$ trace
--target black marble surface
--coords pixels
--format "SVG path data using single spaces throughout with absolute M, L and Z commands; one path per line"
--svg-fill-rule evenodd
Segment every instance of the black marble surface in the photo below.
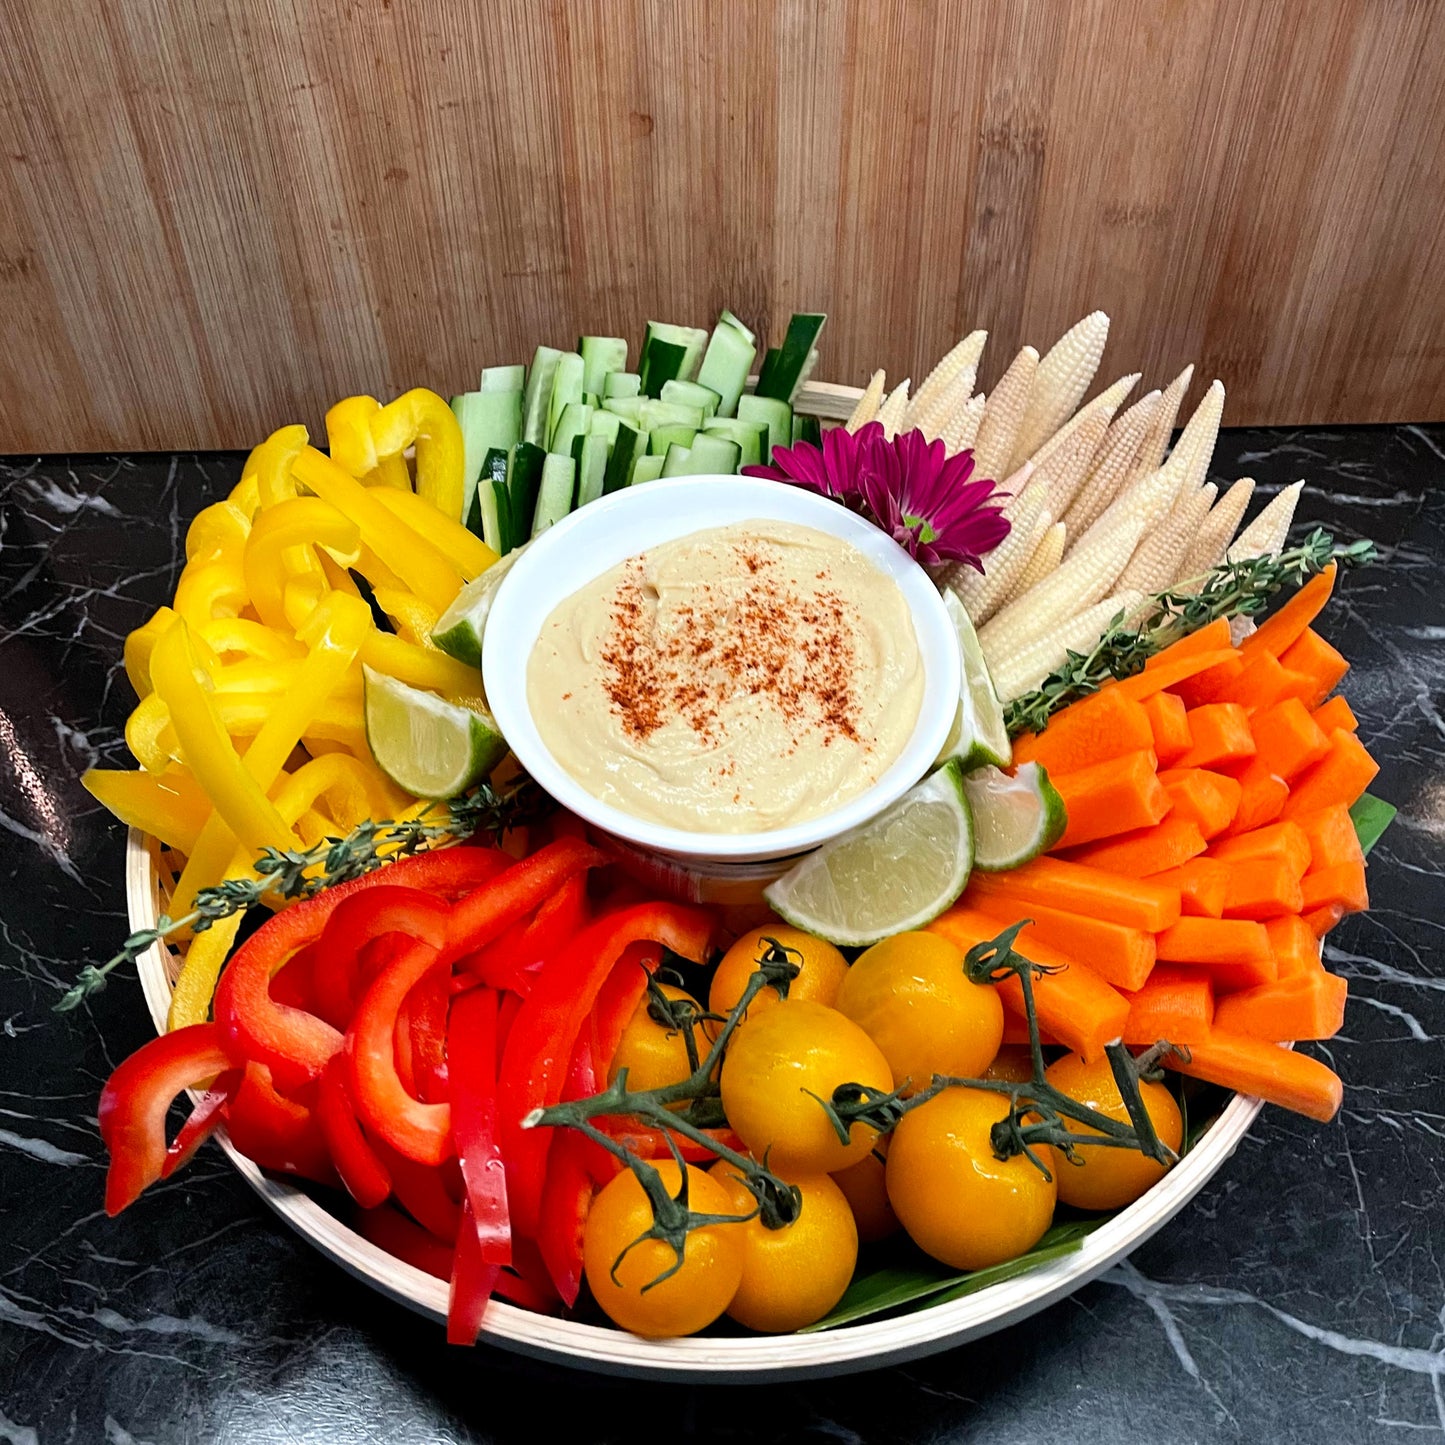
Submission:
M 1264 493 L 1302 475 L 1311 481 L 1300 519 L 1380 541 L 1385 564 L 1351 577 L 1324 630 L 1356 664 L 1347 687 L 1365 740 L 1384 765 L 1375 789 L 1401 806 L 1401 817 L 1372 858 L 1373 910 L 1333 934 L 1328 957 L 1352 987 L 1344 1033 L 1322 1049 L 1346 1079 L 1345 1111 L 1327 1127 L 1269 1109 L 1231 1161 L 1183 1214 L 1107 1278 L 1017 1328 L 908 1366 L 815 1383 L 744 1388 L 640 1385 L 534 1365 L 486 1348 L 458 1352 L 431 1326 L 372 1295 L 279 1226 L 213 1148 L 115 1222 L 105 1219 L 94 1101 L 108 1069 L 151 1032 L 135 979 L 124 978 L 69 1017 L 50 1012 L 84 960 L 100 960 L 126 931 L 121 882 L 123 836 L 76 781 L 90 763 L 128 766 L 121 729 L 132 699 L 120 664 L 121 639 L 171 593 L 189 517 L 235 482 L 237 456 L 13 459 L 0 468 L 0 1443 L 131 1442 L 776 1440 L 858 1442 L 1214 1441 L 1409 1442 L 1445 1435 L 1445 962 L 1440 951 L 1445 920 L 1445 426 L 1342 431 L 1235 431 L 1221 436 L 1214 472 L 1258 477 Z

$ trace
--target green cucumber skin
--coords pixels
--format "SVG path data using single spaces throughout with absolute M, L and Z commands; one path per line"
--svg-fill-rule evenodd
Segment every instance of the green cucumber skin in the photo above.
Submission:
M 745 388 L 748 374 L 756 357 L 755 337 L 728 321 L 730 314 L 725 311 L 714 329 L 698 374 L 698 382 L 716 392 L 720 398 L 716 415 L 727 418 L 735 415 L 738 401 Z
M 531 522 L 534 517 L 546 454 L 540 448 L 525 442 L 519 442 L 508 456 L 507 482 L 514 533 L 513 547 L 522 545 L 531 535 Z
M 545 447 L 548 439 L 548 416 L 557 366 L 562 354 L 559 349 L 545 346 L 538 346 L 528 375 L 524 395 L 523 424 L 522 439 L 534 445 Z
M 627 343 L 625 338 L 601 336 L 584 336 L 579 338 L 577 352 L 584 359 L 583 390 L 600 396 L 604 394 L 605 377 L 612 372 L 625 372 L 627 365 Z
M 646 448 L 645 434 L 621 421 L 604 474 L 603 485 L 603 496 L 628 486 L 633 460 Z
M 760 372 L 755 394 L 790 403 L 807 370 L 810 357 L 826 320 L 826 313 L 795 313 L 791 319 L 782 345 L 768 353 Z
M 489 448 L 485 456 L 478 485 L 484 529 L 484 540 L 493 545 L 485 534 L 489 521 L 497 538 L 495 548 L 501 556 L 517 544 L 510 526 L 510 510 L 508 504 L 507 475 L 508 453 L 498 448 Z

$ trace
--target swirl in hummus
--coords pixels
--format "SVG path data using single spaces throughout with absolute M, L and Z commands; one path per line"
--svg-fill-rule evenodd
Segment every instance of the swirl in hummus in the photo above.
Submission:
M 923 671 L 911 616 L 899 587 L 852 545 L 813 528 L 757 519 L 701 531 L 650 549 L 612 568 L 568 597 L 546 618 L 528 663 L 528 702 L 542 739 L 558 763 L 594 796 L 635 817 L 691 832 L 744 833 L 776 829 L 827 814 L 873 785 L 900 754 L 914 730 L 923 697 Z

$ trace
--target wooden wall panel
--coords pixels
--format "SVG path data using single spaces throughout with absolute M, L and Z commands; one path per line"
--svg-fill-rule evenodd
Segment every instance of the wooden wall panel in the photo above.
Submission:
M 314 427 L 338 395 L 474 385 L 477 369 L 592 330 L 638 335 L 645 317 L 706 323 L 724 303 L 775 334 L 792 308 L 829 310 L 821 376 L 861 384 L 875 365 L 913 376 L 974 325 L 992 331 L 982 381 L 989 385 L 1025 340 L 1041 347 L 1095 306 L 1114 318 L 1106 371 L 1141 369 L 1152 386 L 1195 359 L 1197 388 L 1222 375 L 1229 423 L 1435 419 L 1445 416 L 1445 6 L 1430 0 L 443 0 L 0 1 L 0 451 L 241 446 L 296 418 Z

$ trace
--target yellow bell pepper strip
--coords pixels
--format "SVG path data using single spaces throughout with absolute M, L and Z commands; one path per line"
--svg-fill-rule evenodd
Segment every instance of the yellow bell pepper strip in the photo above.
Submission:
M 188 562 L 202 562 L 239 557 L 250 530 L 250 518 L 233 502 L 224 499 L 201 510 L 194 518 L 187 532 L 185 546 Z
M 294 630 L 286 612 L 286 584 L 295 575 L 287 565 L 289 550 L 317 545 L 354 558 L 359 541 L 358 527 L 333 505 L 315 496 L 281 501 L 261 512 L 253 525 L 244 553 L 244 577 L 249 599 L 266 625 L 284 633 Z M 325 583 L 313 553 L 311 561 L 323 589 Z
M 359 598 L 361 594 L 355 581 L 348 569 L 336 561 L 330 554 L 323 550 L 318 554 L 323 575 L 329 588 Z M 347 566 L 357 565 L 360 560 L 360 551 L 357 558 Z
M 239 556 L 203 562 L 187 563 L 177 583 L 174 601 L 175 611 L 196 630 L 218 617 L 237 617 L 250 600 Z
M 213 675 L 213 686 L 217 694 L 280 694 L 288 692 L 295 684 L 301 668 L 301 659 L 280 660 L 246 659 L 221 666 Z M 359 668 L 348 669 L 338 683 L 333 695 L 337 697 L 353 697 L 359 700 L 363 689 L 363 679 Z
M 303 742 L 308 746 L 313 738 L 338 743 L 361 756 L 367 755 L 363 704 L 360 697 L 329 699 L 319 704 L 308 722 Z M 213 710 L 227 734 L 236 739 L 254 739 L 265 725 L 277 704 L 277 695 L 271 693 L 238 692 L 214 694 Z M 163 730 L 158 741 L 161 748 L 169 749 L 180 742 Z
M 407 590 L 384 587 L 373 588 L 377 604 L 396 627 L 396 634 L 413 645 L 429 650 L 436 648 L 430 637 L 436 626 L 439 615 Z
M 177 615 L 169 606 L 161 606 L 147 622 L 127 635 L 123 651 L 125 671 L 137 698 L 142 700 L 152 692 L 149 667 L 151 654 L 158 639 L 174 621 Z
M 296 499 L 298 492 L 291 470 L 295 458 L 309 443 L 309 434 L 304 426 L 297 424 L 278 429 L 251 452 L 246 469 L 254 472 L 261 508 L 269 509 L 282 502 Z
M 218 713 L 207 675 L 196 660 L 188 626 L 180 619 L 158 640 L 150 662 L 156 695 L 165 703 L 186 764 L 248 856 L 255 857 L 266 847 L 285 849 L 293 845 L 293 835 L 235 750 Z
M 416 450 L 416 493 L 448 518 L 460 523 L 464 494 L 464 443 L 459 423 L 444 398 L 425 388 L 414 388 L 392 401 L 371 418 L 370 429 L 378 456 L 398 455 L 414 443 Z
M 400 637 L 374 630 L 363 645 L 360 655 L 365 664 L 410 686 L 441 693 L 450 698 L 477 697 L 481 692 L 481 680 L 478 672 L 437 649 L 418 646 Z
M 122 770 L 92 768 L 82 775 L 81 783 L 104 807 L 122 822 L 162 841 L 186 854 L 191 852 L 210 812 L 209 802 L 192 777 L 182 769 L 171 768 L 159 774 Z
M 278 810 L 286 818 L 300 818 L 320 800 L 324 800 L 327 811 L 338 826 L 348 829 L 367 817 L 382 818 L 392 815 L 386 802 L 378 803 L 378 792 L 371 787 L 367 765 L 345 753 L 334 753 L 308 762 L 284 778 L 274 797 Z
M 396 590 L 407 590 L 405 584 L 400 577 L 383 563 L 373 550 L 363 543 L 355 567 L 373 588 L 380 586 L 392 588 Z
M 460 523 L 440 511 L 423 497 L 413 493 L 387 488 L 376 492 L 377 499 L 446 557 L 466 581 L 471 581 L 499 560 L 497 553 Z
M 237 759 L 237 770 L 264 799 L 302 736 L 317 725 L 317 714 L 332 705 L 330 696 L 351 667 L 362 639 L 371 627 L 370 610 L 359 600 L 333 593 L 316 609 L 303 640 L 311 644 L 307 657 L 296 665 L 290 688 L 280 697 L 249 694 L 217 694 L 207 698 L 220 722 L 233 735 L 255 734 L 243 760 Z M 206 824 L 177 885 L 172 902 L 173 917 L 189 911 L 198 888 L 212 884 L 240 841 L 249 863 L 261 850 L 244 837 L 212 793 L 217 813 Z M 348 703 L 354 724 L 348 716 L 347 736 L 358 735 L 364 748 L 364 723 L 359 698 Z M 266 801 L 287 836 L 291 833 L 279 811 Z M 255 722 L 254 728 L 239 727 L 239 721 Z
M 279 662 L 303 658 L 307 649 L 292 637 L 278 632 L 261 623 L 239 618 L 217 619 L 199 628 L 200 636 L 218 656 L 235 655 L 260 662 Z
M 173 764 L 172 748 L 175 744 L 175 737 L 170 725 L 169 709 L 158 695 L 152 692 L 145 696 L 128 717 L 125 726 L 125 738 L 128 749 L 146 772 L 155 776 L 164 772 Z
M 402 453 L 415 443 L 416 453 L 416 493 L 451 520 L 460 523 L 463 500 L 464 445 L 459 423 L 443 398 L 425 388 L 412 389 L 384 407 L 368 396 L 349 397 L 332 407 L 326 417 L 329 448 L 335 461 L 354 477 L 399 491 L 406 476 Z M 401 467 L 387 470 L 385 464 L 392 459 L 401 460 Z
M 397 455 L 381 459 L 373 470 L 360 479 L 365 487 L 382 487 L 411 493 L 412 483 L 411 474 L 404 455 Z
M 167 1016 L 167 1030 L 172 1031 L 207 1021 L 211 1001 L 221 969 L 231 950 L 244 915 L 236 913 L 216 921 L 208 928 L 193 935 L 187 949 L 184 963 L 173 990 Z M 226 877 L 247 876 L 249 869 L 227 869 Z
M 260 498 L 257 478 L 253 473 L 249 475 L 243 471 L 242 477 L 229 495 L 229 500 L 237 506 L 248 519 L 253 519 L 260 507 Z
M 358 525 L 362 540 L 406 587 L 442 613 L 463 585 L 461 576 L 439 551 L 391 513 L 378 499 L 377 490 L 368 490 L 336 463 L 312 447 L 306 447 L 293 464 L 293 476 Z

